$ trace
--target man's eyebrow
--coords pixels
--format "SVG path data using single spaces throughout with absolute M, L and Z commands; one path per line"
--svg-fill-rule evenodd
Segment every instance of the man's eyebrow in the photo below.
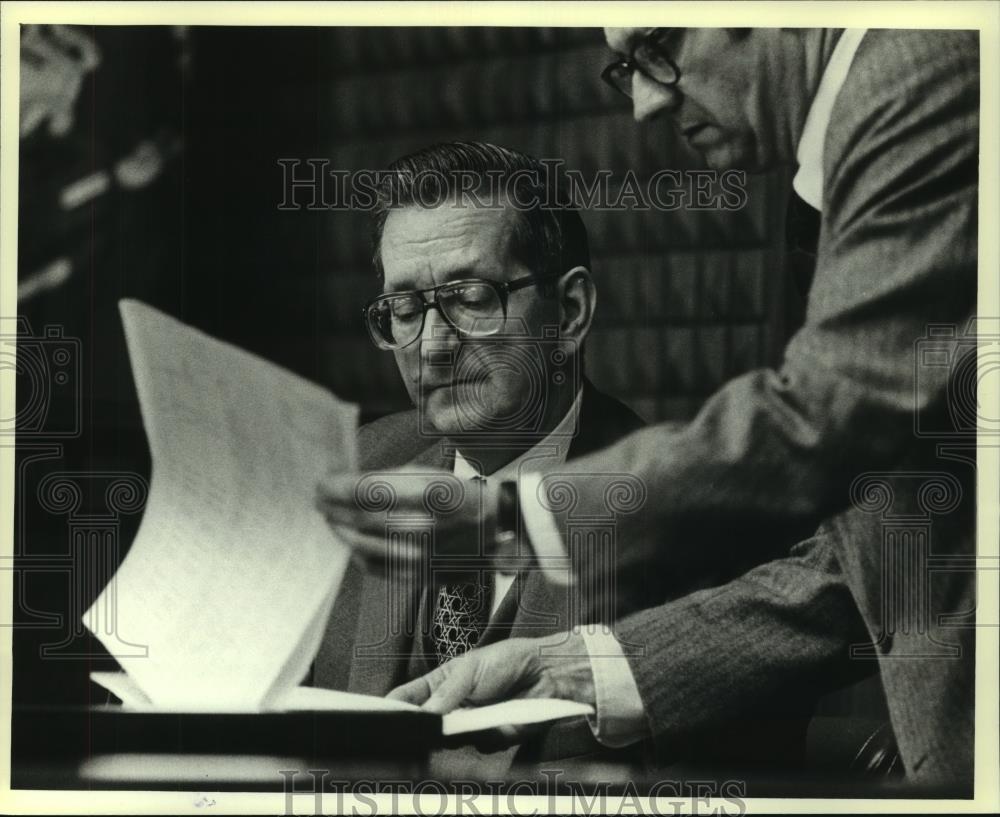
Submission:
M 446 282 L 448 282 L 465 279 L 474 279 L 483 278 L 484 276 L 482 271 L 466 267 L 460 267 L 448 273 L 445 279 Z
M 491 277 L 478 270 L 467 267 L 458 267 L 446 273 L 441 283 L 448 283 L 454 281 L 466 279 L 487 279 Z M 433 288 L 439 284 L 421 288 L 410 276 L 393 283 L 391 290 L 385 283 L 384 295 L 392 292 L 421 291 Z
M 416 289 L 415 282 L 410 278 L 405 278 L 401 280 L 394 282 L 390 288 L 388 281 L 383 280 L 383 294 L 393 293 L 391 292 L 411 291 Z

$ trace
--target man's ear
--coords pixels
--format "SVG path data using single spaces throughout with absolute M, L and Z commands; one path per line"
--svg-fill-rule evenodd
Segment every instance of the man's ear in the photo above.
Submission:
M 576 266 L 566 273 L 558 280 L 558 291 L 560 314 L 560 337 L 565 340 L 574 340 L 581 347 L 587 336 L 592 322 L 597 299 L 596 289 L 590 272 L 586 267 Z

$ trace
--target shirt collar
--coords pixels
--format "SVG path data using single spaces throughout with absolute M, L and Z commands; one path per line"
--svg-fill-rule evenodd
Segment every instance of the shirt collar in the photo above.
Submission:
M 800 197 L 816 210 L 822 211 L 823 175 L 823 152 L 826 132 L 830 121 L 834 105 L 846 78 L 855 54 L 867 29 L 845 29 L 835 47 L 825 68 L 816 94 L 809 109 L 802 134 L 797 149 L 796 157 L 799 167 L 793 179 L 793 188 Z
M 529 459 L 533 460 L 545 457 L 547 465 L 558 465 L 566 461 L 570 445 L 574 436 L 574 431 L 577 427 L 583 392 L 582 387 L 578 392 L 569 410 L 557 426 L 548 435 L 518 457 L 489 476 L 489 480 L 515 478 L 520 465 Z M 460 479 L 467 480 L 479 476 L 478 470 L 456 449 L 454 461 L 454 475 Z

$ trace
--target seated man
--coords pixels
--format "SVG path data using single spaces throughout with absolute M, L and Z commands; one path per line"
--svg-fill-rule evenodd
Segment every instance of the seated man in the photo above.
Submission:
M 516 480 L 520 468 L 535 470 L 600 450 L 640 427 L 640 419 L 621 403 L 599 392 L 582 377 L 584 346 L 596 305 L 586 232 L 580 217 L 550 185 L 544 166 L 523 154 L 482 143 L 455 143 L 432 147 L 396 162 L 381 193 L 375 224 L 375 262 L 384 290 L 364 311 L 373 343 L 393 353 L 415 408 L 364 426 L 359 435 L 360 467 L 364 473 L 406 465 L 452 471 L 460 480 Z M 352 564 L 332 614 L 314 668 L 314 685 L 380 695 L 470 650 L 513 636 L 542 636 L 594 621 L 609 625 L 618 616 L 694 589 L 680 578 L 651 580 L 648 596 L 638 589 L 616 596 L 614 587 L 558 587 L 537 570 L 504 574 L 483 557 L 474 576 L 431 561 L 416 571 L 394 573 L 393 559 L 378 559 L 365 567 Z M 772 708 L 755 701 L 755 716 L 763 721 L 777 752 L 786 759 L 797 757 L 810 693 L 784 689 Z M 544 743 L 521 750 L 537 759 L 588 753 L 600 748 L 586 723 L 551 729 Z M 387 515 L 387 537 L 398 528 L 402 547 L 411 547 L 422 522 L 395 521 Z M 846 591 L 841 598 L 845 623 L 857 619 Z M 721 581 L 741 572 L 735 563 L 715 577 Z M 775 756 L 749 740 L 760 756 Z M 350 542 L 352 531 L 333 525 Z M 604 745 L 615 746 L 614 736 L 603 735 Z

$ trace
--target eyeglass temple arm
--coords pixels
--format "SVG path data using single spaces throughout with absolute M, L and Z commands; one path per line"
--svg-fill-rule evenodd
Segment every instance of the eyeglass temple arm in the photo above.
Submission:
M 537 276 L 530 276 L 511 282 L 505 282 L 500 285 L 508 292 L 515 291 L 548 280 L 560 277 L 566 272 L 555 272 Z

